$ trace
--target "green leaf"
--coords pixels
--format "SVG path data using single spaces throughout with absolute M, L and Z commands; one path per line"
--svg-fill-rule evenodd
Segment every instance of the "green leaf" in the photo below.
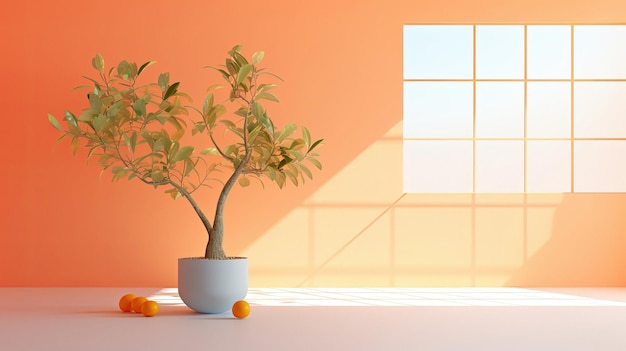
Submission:
M 174 163 L 182 160 L 187 159 L 191 156 L 194 150 L 194 147 L 190 146 L 184 146 L 179 150 L 171 160 L 170 163 Z
M 89 151 L 88 150 L 87 159 L 90 159 L 94 151 L 95 152 L 98 148 L 102 147 L 100 145 L 96 145 L 96 146 L 91 147 Z
M 249 186 L 250 185 L 250 181 L 249 178 L 245 177 L 240 177 L 238 181 L 240 186 L 245 187 Z
M 312 173 L 309 168 L 302 164 L 299 164 L 299 166 L 303 173 L 306 174 L 309 179 L 313 179 L 313 177 Z
M 284 171 L 283 169 L 284 174 L 290 179 L 295 186 L 298 186 L 298 180 L 296 174 L 292 173 L 289 169 L 285 169 Z
M 236 145 L 228 145 L 224 150 L 224 154 L 227 156 L 231 157 L 235 157 L 237 155 L 238 151 L 238 149 Z
M 270 165 L 271 166 L 268 166 L 264 173 L 270 180 L 275 181 L 276 179 L 276 169 Z
M 227 113 L 227 110 L 225 106 L 221 104 L 217 104 L 216 106 L 215 104 L 215 117 L 217 118 Z
M 164 100 L 168 99 L 168 98 L 176 93 L 180 82 L 177 82 L 168 87 L 168 88 L 166 92 L 163 97 Z
M 78 126 L 76 117 L 69 111 L 65 111 L 65 118 L 72 126 L 76 127 Z
M 100 53 L 97 53 L 95 57 L 93 58 L 92 59 L 92 66 L 102 74 L 104 74 L 104 60 Z
M 209 147 L 201 151 L 200 153 L 204 155 L 217 155 L 218 153 L 217 149 L 213 147 Z
M 248 62 L 246 58 L 239 52 L 235 52 L 232 56 L 239 66 L 243 66 L 247 64 L 248 64 Z
M 100 112 L 103 103 L 102 101 L 96 93 L 92 93 L 94 94 L 89 94 L 88 98 L 90 106 L 90 109 L 96 114 Z
M 258 64 L 263 60 L 264 56 L 264 51 L 257 51 L 259 52 L 255 52 L 252 56 L 252 60 L 253 64 Z
M 294 140 L 293 141 L 289 147 L 290 150 L 294 150 L 301 149 L 304 145 L 304 141 L 302 138 L 298 138 Z
M 213 108 L 214 99 L 214 95 L 212 94 L 208 94 L 205 99 L 203 103 L 203 111 L 202 109 L 203 115 L 207 115 L 209 110 Z
M 131 145 L 131 152 L 134 153 L 137 142 L 137 138 L 138 136 L 137 132 L 133 132 L 130 139 Z
M 119 180 L 126 175 L 132 171 L 128 168 L 127 167 L 115 166 L 111 170 L 114 175 L 112 179 L 112 181 L 117 181 Z
M 259 177 L 255 175 L 252 176 L 257 180 L 258 180 L 261 185 L 264 190 L 265 188 L 265 186 L 263 180 Z
M 234 54 L 241 51 L 242 49 L 242 45 L 236 45 L 227 53 L 231 56 L 232 56 L 236 55 Z
M 76 155 L 76 153 L 79 147 L 80 143 L 79 138 L 76 136 L 75 135 L 72 139 L 71 144 L 70 142 L 71 150 L 73 155 Z
M 82 111 L 78 118 L 79 121 L 87 122 L 91 122 L 95 116 L 98 116 L 90 109 L 86 109 Z
M 224 86 L 220 84 L 213 84 L 208 87 L 207 86 L 206 92 L 209 92 L 223 88 Z
M 122 77 L 125 80 L 129 79 L 134 77 L 132 71 L 131 64 L 124 60 L 118 64 L 117 69 L 118 75 Z
M 57 129 L 61 131 L 65 131 L 64 130 L 56 118 L 50 114 L 48 114 L 48 119 L 51 124 Z
M 274 136 L 274 126 L 272 120 L 266 117 L 268 116 L 264 115 L 264 117 L 261 121 L 268 131 L 269 132 L 270 138 Z M 270 140 L 269 138 L 268 140 Z
M 252 112 L 255 118 L 260 121 L 264 118 L 263 111 L 264 113 L 263 108 L 261 104 L 257 102 L 253 102 L 252 107 Z
M 225 119 L 223 120 L 218 121 L 223 124 L 228 128 L 232 130 L 238 129 L 235 123 L 229 120 Z
M 82 89 L 89 89 L 93 88 L 91 86 L 81 85 L 79 86 L 77 86 L 71 89 L 71 91 L 74 91 Z
M 284 81 L 281 77 L 277 75 L 263 70 L 259 70 L 259 75 L 269 75 L 274 77 L 284 82 Z
M 256 127 L 255 127 L 250 130 L 249 131 L 248 137 L 249 143 L 253 143 L 262 129 L 264 127 L 261 125 L 256 125 Z M 252 125 L 249 126 L 252 127 Z
M 153 169 L 152 172 L 151 177 L 154 182 L 160 182 L 164 180 L 164 176 L 162 171 L 157 169 Z
M 133 103 L 132 106 L 133 109 L 137 115 L 138 116 L 145 116 L 146 114 L 146 101 L 143 99 L 139 99 Z
M 180 144 L 174 141 L 169 140 L 171 139 L 166 139 L 165 141 L 166 143 L 165 144 L 166 150 L 169 150 L 169 154 L 173 157 L 178 153 L 180 146 Z
M 97 116 L 94 119 L 93 123 L 95 131 L 98 132 L 102 130 L 105 126 L 107 122 L 107 117 L 104 115 L 101 114 Z
M 137 132 L 133 132 L 130 137 L 126 134 L 123 134 L 124 139 L 125 143 L 131 154 L 134 154 L 134 151 L 136 146 L 137 136 Z
M 167 90 L 169 83 L 169 72 L 164 72 L 166 73 L 161 73 L 158 78 L 158 84 L 162 92 L 164 92 Z
M 225 61 L 225 64 L 227 69 L 230 74 L 230 76 L 233 76 L 238 73 L 239 67 L 233 60 L 227 58 Z
M 304 157 L 299 151 L 293 150 L 289 150 L 289 153 L 294 156 L 294 157 L 297 161 L 301 161 L 305 158 Z
M 244 106 L 242 106 L 234 112 L 234 114 L 242 117 L 246 117 L 248 113 L 248 109 Z
M 292 134 L 297 130 L 297 126 L 295 124 L 291 123 L 286 125 L 281 132 L 278 138 L 278 141 L 281 142 L 287 137 Z
M 92 78 L 85 76 L 81 76 L 84 78 L 92 82 L 93 84 L 94 82 L 94 86 L 98 86 L 98 88 L 100 83 Z
M 108 117 L 117 117 L 120 112 L 125 107 L 124 102 L 125 101 L 118 101 L 109 107 L 106 113 Z
M 282 189 L 285 185 L 286 181 L 286 177 L 284 173 L 282 172 L 277 172 L 276 174 L 276 178 L 275 180 L 278 186 Z
M 320 139 L 318 140 L 311 145 L 308 150 L 307 153 L 311 152 L 311 151 L 321 143 L 323 142 L 323 139 Z
M 55 142 L 57 143 L 66 138 L 67 137 L 71 136 L 71 134 L 69 133 L 65 133 L 59 137 Z
M 171 145 L 171 141 L 166 137 L 159 137 L 155 142 L 152 147 L 153 148 L 153 152 L 157 152 L 163 149 L 164 150 L 169 150 L 169 149 Z
M 221 74 L 225 80 L 230 82 L 230 77 L 231 77 L 229 73 L 222 69 L 215 69 Z
M 266 92 L 262 92 L 256 95 L 256 97 L 257 100 L 263 100 L 261 99 L 269 100 L 275 102 L 279 102 L 278 98 L 274 95 L 270 93 Z
M 303 139 L 304 139 L 307 150 L 310 147 L 311 141 L 310 133 L 306 127 L 302 126 L 302 131 Z
M 231 76 L 225 70 L 210 66 L 204 66 L 204 68 L 209 68 L 218 71 L 226 81 L 230 81 L 229 77 Z
M 274 84 L 261 84 L 258 86 L 257 93 L 259 93 L 264 92 L 269 90 L 274 89 L 278 87 L 278 85 Z
M 138 69 L 137 76 L 139 76 L 145 68 L 149 67 L 151 65 L 156 63 L 156 61 L 149 61 L 145 63 Z
M 241 84 L 244 80 L 249 74 L 253 68 L 253 65 L 251 64 L 246 64 L 240 68 L 237 74 L 237 81 L 236 79 L 237 84 Z
M 204 123 L 200 122 L 199 122 L 195 124 L 194 125 L 192 128 L 192 135 L 194 135 L 198 133 L 200 133 L 204 131 L 206 127 L 205 127 Z
M 176 188 L 173 188 L 166 190 L 165 193 L 169 194 L 174 200 L 181 196 L 179 192 Z
M 186 176 L 190 174 L 194 169 L 196 164 L 189 159 L 185 159 L 187 160 L 184 160 L 185 170 L 183 176 Z M 193 184 L 192 185 L 193 187 Z M 195 189 L 195 186 L 194 187 Z
M 316 159 L 312 158 L 310 158 L 308 159 L 310 163 L 311 163 L 315 166 L 320 170 L 322 170 L 322 166 L 320 162 Z
M 285 155 L 281 161 L 279 163 L 277 168 L 280 170 L 286 165 L 294 160 Z

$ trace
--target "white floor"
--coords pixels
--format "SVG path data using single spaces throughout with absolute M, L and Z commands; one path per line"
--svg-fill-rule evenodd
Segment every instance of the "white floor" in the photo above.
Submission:
M 250 289 L 246 299 L 252 304 L 251 316 L 243 320 L 234 319 L 231 314 L 205 315 L 194 313 L 181 304 L 175 289 L 116 288 L 0 288 L 0 350 L 176 350 L 193 349 L 272 350 L 568 350 L 626 351 L 626 289 L 524 289 L 500 288 L 436 289 L 407 288 L 303 289 Z M 117 310 L 117 300 L 124 294 L 130 292 L 160 301 L 161 311 L 157 316 L 149 318 Z
M 600 299 L 564 293 L 567 289 L 563 292 L 516 288 L 250 288 L 246 300 L 253 306 L 448 306 L 452 307 L 485 306 L 617 306 L 625 307 L 626 303 L 616 300 Z M 150 299 L 157 301 L 162 304 L 175 305 L 183 305 L 175 288 L 168 288 L 151 295 Z

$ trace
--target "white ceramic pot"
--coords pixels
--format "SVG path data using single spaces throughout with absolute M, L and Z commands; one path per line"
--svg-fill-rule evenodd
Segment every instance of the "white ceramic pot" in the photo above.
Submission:
M 221 313 L 230 310 L 235 302 L 246 298 L 248 287 L 248 258 L 234 258 L 223 260 L 212 260 L 201 258 L 179 258 L 178 263 L 178 289 L 179 295 L 185 304 L 193 310 L 202 313 Z

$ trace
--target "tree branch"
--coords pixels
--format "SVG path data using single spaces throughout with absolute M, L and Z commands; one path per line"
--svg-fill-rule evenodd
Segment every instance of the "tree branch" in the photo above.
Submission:
M 205 215 L 199 206 L 193 198 L 190 193 L 186 191 L 183 187 L 168 179 L 168 183 L 178 190 L 189 202 L 200 218 L 207 231 L 207 234 L 210 236 L 213 230 L 213 228 L 210 222 Z

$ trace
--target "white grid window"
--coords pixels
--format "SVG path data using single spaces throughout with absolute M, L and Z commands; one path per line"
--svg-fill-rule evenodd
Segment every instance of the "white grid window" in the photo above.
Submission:
M 412 193 L 476 192 L 485 193 L 553 192 L 626 192 L 626 163 L 620 159 L 626 155 L 626 25 L 416 25 L 404 25 L 404 191 Z

